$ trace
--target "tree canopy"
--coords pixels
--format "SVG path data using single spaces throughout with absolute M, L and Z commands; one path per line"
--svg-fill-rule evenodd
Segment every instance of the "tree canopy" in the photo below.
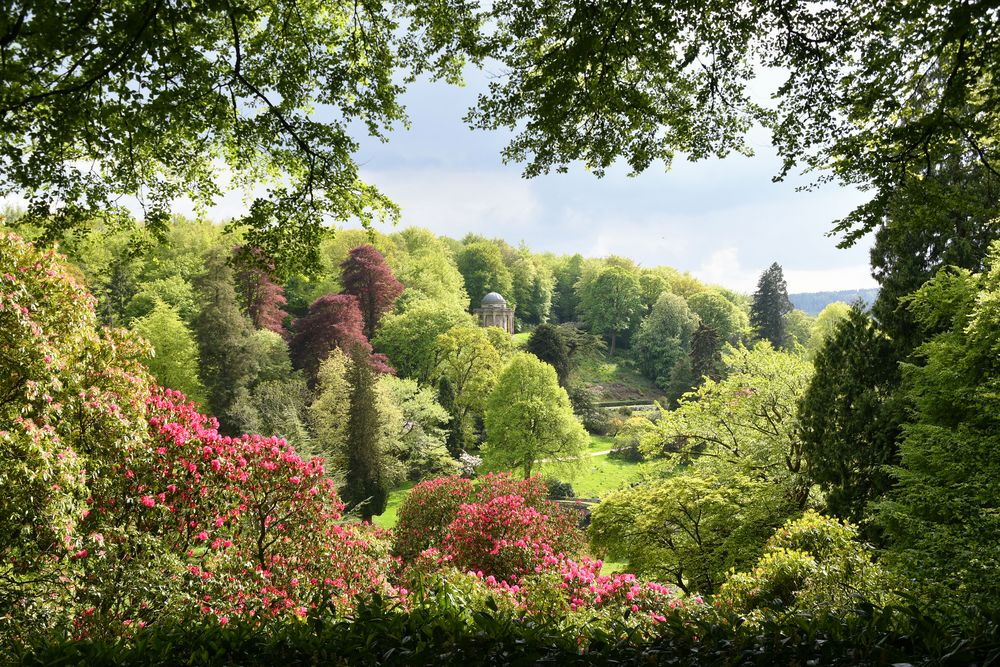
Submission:
M 379 137 L 406 116 L 399 99 L 407 84 L 423 73 L 457 82 L 465 61 L 497 63 L 499 74 L 467 117 L 476 128 L 514 128 L 516 135 L 503 152 L 505 159 L 525 163 L 529 177 L 580 161 L 599 176 L 619 158 L 637 172 L 682 153 L 695 159 L 753 151 L 746 133 L 758 122 L 770 129 L 786 174 L 798 166 L 823 170 L 818 177 L 873 187 L 885 197 L 907 182 L 918 191 L 945 161 L 954 159 L 996 176 L 1000 94 L 991 79 L 1000 59 L 994 28 L 998 16 L 993 3 L 956 3 L 946 0 L 883 4 L 844 0 L 822 6 L 749 0 L 717 0 L 695 12 L 685 6 L 647 1 L 592 4 L 506 0 L 489 4 L 390 2 L 305 7 L 282 0 L 197 7 L 185 0 L 72 7 L 50 2 L 17 2 L 4 13 L 0 27 L 1 194 L 24 193 L 32 216 L 45 224 L 51 237 L 96 218 L 123 218 L 122 194 L 141 198 L 148 227 L 162 235 L 172 199 L 186 194 L 203 206 L 220 197 L 219 167 L 255 197 L 244 219 L 248 244 L 265 249 L 280 268 L 318 264 L 324 220 L 393 218 L 397 210 L 382 193 L 360 180 L 354 156 L 358 129 Z M 849 244 L 881 222 L 864 206 L 837 225 Z M 761 103 L 751 89 L 762 67 L 783 73 L 770 104 Z M 319 107 L 332 110 L 325 121 L 312 111 Z
M 554 368 L 530 354 L 518 352 L 497 378 L 496 386 L 487 400 L 485 420 L 487 435 L 487 443 L 484 449 L 484 464 L 497 468 L 521 468 L 525 478 L 529 478 L 539 462 L 545 460 L 557 467 L 572 468 L 582 454 L 588 441 L 586 433 L 574 415 L 566 391 L 559 385 Z
M 235 184 L 258 193 L 244 219 L 249 245 L 265 248 L 282 268 L 316 262 L 323 220 L 345 220 L 357 216 L 366 221 L 395 216 L 395 208 L 378 190 L 360 180 L 353 154 L 357 147 L 352 123 L 377 136 L 405 117 L 399 98 L 406 80 L 422 72 L 456 81 L 461 60 L 450 41 L 474 34 L 476 19 L 464 11 L 409 2 L 311 5 L 275 0 L 204 6 L 180 0 L 147 3 L 117 2 L 103 6 L 20 2 L 6 8 L 0 25 L 2 146 L 0 194 L 25 193 L 31 211 L 56 235 L 95 216 L 122 216 L 121 195 L 141 197 L 148 227 L 162 234 L 172 199 L 186 194 L 202 205 L 219 197 L 219 167 L 230 173 Z M 311 112 L 317 105 L 332 109 L 331 120 L 320 120 Z
M 614 355 L 617 339 L 620 334 L 629 330 L 637 324 L 644 309 L 640 283 L 635 273 L 619 266 L 610 265 L 606 267 L 594 278 L 580 285 L 580 300 L 578 308 L 586 317 L 595 331 L 610 337 L 610 355 Z

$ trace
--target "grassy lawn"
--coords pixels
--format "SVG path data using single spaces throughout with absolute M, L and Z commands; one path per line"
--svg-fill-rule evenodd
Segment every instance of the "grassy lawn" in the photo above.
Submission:
M 394 527 L 396 523 L 399 509 L 409 490 L 415 485 L 412 481 L 405 484 L 391 491 L 389 495 L 385 512 L 381 515 L 373 517 L 373 523 L 382 528 L 389 529 Z
M 642 474 L 643 466 L 636 463 L 612 459 L 605 455 L 587 458 L 573 479 L 569 480 L 577 497 L 588 498 L 600 498 L 617 489 L 638 480 Z M 543 476 L 547 475 L 544 464 L 539 472 Z
M 517 348 L 523 348 L 526 344 L 531 335 L 531 332 L 520 332 L 512 336 L 514 343 Z
M 613 448 L 614 438 L 610 436 L 590 435 L 590 443 L 587 448 L 587 454 L 602 451 L 607 451 Z
M 582 358 L 574 374 L 579 381 L 596 391 L 598 401 L 626 401 L 647 402 L 659 398 L 663 393 L 654 383 L 642 375 L 635 369 L 627 351 L 619 351 L 615 357 L 609 357 L 604 353 L 596 353 Z

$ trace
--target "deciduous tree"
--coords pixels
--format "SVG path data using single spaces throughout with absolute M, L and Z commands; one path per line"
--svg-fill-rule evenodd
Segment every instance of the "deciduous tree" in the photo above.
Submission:
M 159 385 L 180 391 L 195 401 L 205 402 L 204 389 L 198 376 L 199 366 L 198 347 L 192 333 L 184 323 L 175 308 L 162 302 L 158 302 L 149 314 L 134 321 L 131 329 L 151 344 L 154 353 L 145 359 L 145 363 Z
M 526 353 L 516 353 L 499 377 L 495 388 L 487 400 L 485 417 L 487 440 L 484 450 L 484 464 L 494 469 L 519 468 L 527 479 L 538 463 L 544 459 L 556 467 L 573 468 L 579 461 L 588 441 L 586 432 L 574 415 L 566 391 L 559 385 L 554 369 L 549 365 Z
M 234 250 L 234 261 L 236 268 L 234 278 L 238 293 L 241 297 L 244 310 L 256 328 L 269 330 L 279 334 L 287 335 L 283 324 L 288 314 L 283 308 L 287 303 L 283 289 L 276 281 L 273 262 L 259 249 L 243 246 Z
M 477 240 L 465 246 L 457 257 L 458 268 L 464 278 L 466 290 L 471 300 L 472 307 L 478 307 L 484 296 L 491 291 L 500 293 L 512 305 L 517 306 L 513 293 L 513 281 L 509 270 L 497 245 L 488 240 Z
M 335 347 L 346 351 L 357 344 L 370 352 L 371 346 L 362 330 L 363 322 L 356 298 L 352 295 L 326 295 L 316 300 L 311 306 L 307 315 L 294 321 L 292 326 L 294 334 L 289 345 L 292 360 L 297 368 L 303 369 L 310 384 L 314 383 L 319 365 Z M 378 372 L 392 372 L 387 359 L 382 355 L 370 355 L 370 360 Z
M 643 320 L 633 342 L 642 372 L 664 390 L 670 392 L 674 399 L 691 386 L 674 386 L 674 379 L 683 379 L 675 373 L 675 367 L 687 360 L 690 353 L 692 336 L 699 324 L 698 316 L 692 313 L 683 298 L 672 293 L 666 292 L 660 295 L 649 316 Z
M 618 335 L 629 330 L 638 323 L 643 309 L 641 287 L 637 277 L 632 271 L 616 266 L 609 266 L 604 269 L 592 280 L 581 286 L 579 309 L 593 330 L 611 338 L 609 355 L 614 356 Z
M 936 333 L 917 349 L 919 363 L 906 364 L 903 368 L 906 398 L 912 402 L 912 416 L 903 427 L 899 464 L 892 472 L 897 484 L 887 499 L 878 505 L 878 517 L 891 542 L 891 559 L 914 581 L 925 599 L 954 604 L 961 608 L 972 605 L 988 615 L 996 610 L 1000 587 L 995 574 L 1000 558 L 1000 394 L 1000 370 L 997 363 L 997 351 L 1000 347 L 1000 243 L 992 244 L 987 270 L 977 275 L 963 269 L 943 270 L 916 292 L 909 306 L 918 324 Z
M 453 327 L 463 324 L 473 325 L 472 316 L 452 304 L 440 303 L 428 300 L 418 300 L 399 313 L 390 314 L 385 317 L 374 340 L 375 348 L 389 357 L 390 362 L 402 377 L 408 377 L 428 385 L 436 376 L 437 360 L 437 340 L 439 335 L 443 334 Z
M 234 2 L 224 6 L 196 7 L 185 1 L 106 5 L 98 12 L 51 2 L 16 3 L 5 12 L 0 116 L 4 121 L 0 135 L 0 194 L 25 193 L 31 214 L 57 239 L 66 229 L 101 219 L 114 223 L 124 218 L 123 194 L 142 198 L 148 229 L 164 235 L 172 202 L 184 194 L 207 206 L 222 194 L 216 179 L 220 159 L 245 191 L 258 193 L 243 218 L 248 245 L 264 248 L 281 268 L 318 264 L 318 241 L 325 235 L 324 220 L 360 217 L 366 222 L 396 215 L 395 207 L 376 189 L 360 180 L 354 157 L 356 129 L 379 136 L 406 116 L 398 99 L 408 75 L 426 71 L 455 81 L 462 58 L 448 43 L 455 29 L 474 38 L 478 21 L 465 11 L 398 2 L 318 7 L 271 0 L 265 3 Z M 334 110 L 337 121 L 320 119 L 310 111 L 320 105 Z
M 382 255 L 373 245 L 365 244 L 352 249 L 347 257 L 341 265 L 342 273 L 341 280 L 344 292 L 356 297 L 364 323 L 363 331 L 368 338 L 373 337 L 381 317 L 391 308 L 396 299 L 403 292 L 403 285 L 398 281 Z

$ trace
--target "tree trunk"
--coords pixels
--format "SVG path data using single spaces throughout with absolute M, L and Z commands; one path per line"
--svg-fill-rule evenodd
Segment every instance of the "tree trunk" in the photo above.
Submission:
M 614 356 L 616 347 L 616 332 L 612 330 L 611 337 L 611 345 L 609 354 L 610 358 Z

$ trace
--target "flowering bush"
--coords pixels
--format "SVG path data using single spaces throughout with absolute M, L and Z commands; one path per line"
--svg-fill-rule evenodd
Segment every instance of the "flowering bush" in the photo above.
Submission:
M 395 531 L 394 552 L 407 562 L 414 560 L 423 550 L 433 547 L 438 548 L 442 546 L 447 530 L 458 514 L 460 507 L 464 504 L 484 504 L 503 496 L 518 496 L 523 498 L 525 506 L 534 508 L 549 518 L 559 518 L 563 514 L 552 504 L 547 501 L 547 487 L 541 478 L 518 479 L 508 473 L 490 473 L 475 481 L 457 477 L 440 478 L 423 482 L 414 486 L 401 506 Z
M 500 580 L 510 580 L 518 575 L 541 570 L 546 558 L 561 555 L 563 548 L 580 547 L 579 533 L 567 515 L 552 504 L 546 514 L 527 504 L 524 497 L 517 495 L 507 495 L 493 498 L 483 503 L 462 504 L 442 539 L 442 551 L 449 563 L 460 569 L 486 572 Z
M 81 524 L 88 511 L 87 499 L 96 492 L 112 497 L 120 492 L 120 477 L 114 472 L 143 440 L 148 375 L 137 360 L 146 350 L 124 331 L 98 331 L 94 300 L 69 274 L 55 251 L 40 251 L 11 233 L 0 233 L 0 476 L 0 610 L 0 627 L 23 621 L 28 626 L 44 625 L 55 611 L 67 605 L 75 589 L 70 583 L 86 555 Z
M 582 532 L 576 528 L 575 515 L 546 500 L 546 484 L 538 477 L 521 481 L 508 474 L 492 474 L 475 483 L 459 478 L 436 479 L 415 486 L 401 508 L 394 547 L 407 564 L 408 586 L 426 588 L 428 580 L 461 592 L 468 604 L 479 609 L 492 606 L 555 618 L 593 618 L 595 613 L 610 619 L 632 618 L 631 626 L 649 629 L 683 604 L 674 590 L 653 582 L 641 582 L 632 574 L 601 575 L 602 562 L 578 556 L 583 546 Z
M 182 562 L 182 572 L 166 572 L 168 580 L 182 581 L 201 611 L 218 615 L 221 620 L 235 614 L 259 615 L 304 614 L 322 600 L 346 605 L 356 596 L 377 590 L 392 593 L 386 581 L 393 561 L 388 558 L 388 542 L 378 530 L 340 523 L 342 506 L 319 458 L 303 459 L 282 439 L 249 434 L 236 438 L 219 435 L 216 421 L 199 413 L 177 391 L 155 390 L 149 399 L 150 456 L 138 466 L 120 471 L 131 483 L 128 494 L 122 501 L 112 498 L 94 500 L 101 514 L 127 508 L 129 517 L 118 515 L 113 522 L 119 529 L 131 523 L 137 534 L 158 536 L 158 547 L 168 562 Z M 138 601 L 140 611 L 131 610 L 131 615 L 153 615 Z
M 473 492 L 473 483 L 468 479 L 456 477 L 445 477 L 422 482 L 414 486 L 406 497 L 399 511 L 397 524 L 394 530 L 394 552 L 405 561 L 413 561 L 424 549 L 441 544 L 445 531 L 462 504 L 469 501 Z

